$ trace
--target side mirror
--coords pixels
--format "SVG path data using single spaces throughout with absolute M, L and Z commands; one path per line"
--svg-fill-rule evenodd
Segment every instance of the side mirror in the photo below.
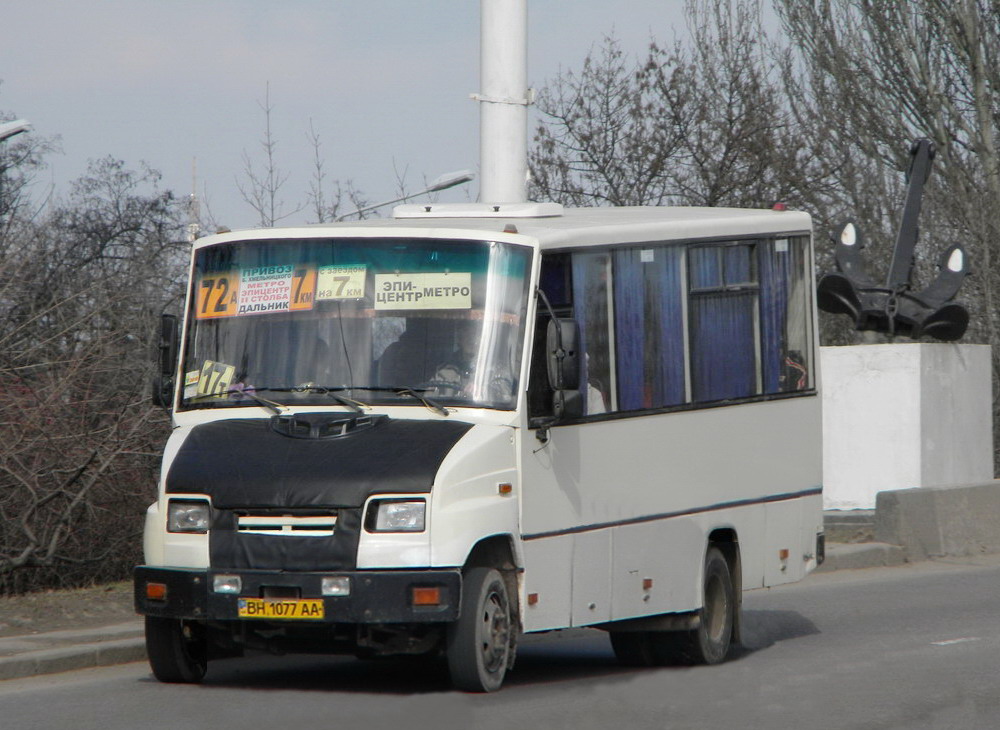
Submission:
M 580 366 L 577 348 L 577 324 L 575 320 L 567 318 L 550 320 L 547 327 L 546 342 L 547 365 L 549 384 L 553 391 L 552 402 L 553 417 L 558 421 L 582 417 L 583 413 L 583 397 L 579 390 L 580 374 Z
M 179 332 L 178 319 L 177 315 L 163 314 L 161 317 L 158 350 L 158 372 L 154 378 L 152 397 L 153 404 L 168 408 L 172 405 L 174 385 L 174 377 L 177 367 Z
M 583 417 L 583 396 L 579 390 L 564 390 L 556 390 L 553 395 L 553 412 L 554 418 L 558 421 Z
M 579 388 L 580 371 L 577 347 L 577 324 L 575 319 L 551 319 L 547 325 L 546 342 L 546 348 L 549 386 L 557 392 L 561 390 L 575 390 Z

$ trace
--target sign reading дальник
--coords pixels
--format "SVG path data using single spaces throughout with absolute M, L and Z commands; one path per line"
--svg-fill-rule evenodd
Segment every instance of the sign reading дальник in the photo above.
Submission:
M 293 265 L 242 269 L 238 295 L 237 310 L 238 315 L 266 312 L 286 311 L 290 309 Z
M 312 309 L 316 277 L 315 268 L 309 265 L 298 267 L 290 265 L 271 266 L 241 269 L 236 314 L 241 315 L 307 309 Z

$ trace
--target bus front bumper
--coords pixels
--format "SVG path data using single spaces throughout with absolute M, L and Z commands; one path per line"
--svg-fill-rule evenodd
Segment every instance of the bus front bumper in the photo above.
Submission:
M 247 619 L 246 606 L 248 602 L 260 605 L 260 600 L 289 602 L 310 599 L 315 613 L 316 600 L 322 602 L 321 618 L 314 619 L 325 623 L 370 624 L 450 622 L 458 618 L 461 587 L 461 571 L 457 569 L 337 571 L 333 572 L 227 571 L 137 566 L 134 571 L 134 598 L 136 611 L 141 615 L 204 621 L 237 621 Z M 323 595 L 324 579 L 335 579 L 342 595 Z

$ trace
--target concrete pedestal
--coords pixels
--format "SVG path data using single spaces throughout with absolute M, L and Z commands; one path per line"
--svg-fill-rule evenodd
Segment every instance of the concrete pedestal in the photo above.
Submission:
M 875 494 L 884 490 L 989 482 L 993 477 L 991 358 L 989 345 L 907 343 L 821 348 L 824 439 L 824 508 L 846 510 L 875 508 Z

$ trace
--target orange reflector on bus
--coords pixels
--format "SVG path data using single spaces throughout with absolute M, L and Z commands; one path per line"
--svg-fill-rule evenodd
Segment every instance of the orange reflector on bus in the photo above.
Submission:
M 417 606 L 436 606 L 441 604 L 440 587 L 415 587 L 412 588 L 412 605 Z
M 151 582 L 146 584 L 146 597 L 148 600 L 165 601 L 167 596 L 167 588 L 166 584 L 160 583 L 153 583 Z
M 787 549 L 780 549 L 779 552 L 779 558 L 782 560 L 787 560 L 789 556 L 789 550 Z
M 537 605 L 539 598 L 538 593 L 529 593 L 527 597 L 527 602 L 529 606 Z
M 650 578 L 643 578 L 642 584 L 643 590 L 647 591 L 652 589 L 653 584 L 653 580 Z

